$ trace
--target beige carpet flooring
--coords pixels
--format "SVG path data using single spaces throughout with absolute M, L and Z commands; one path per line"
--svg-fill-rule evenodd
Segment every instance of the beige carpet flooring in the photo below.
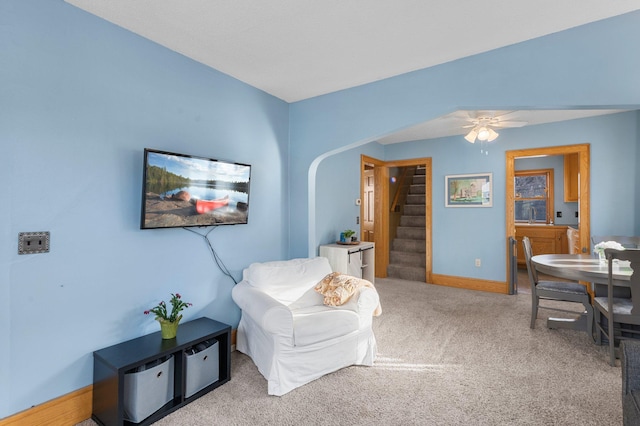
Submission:
M 541 310 L 535 329 L 529 329 L 530 296 L 522 285 L 519 293 L 513 296 L 458 289 L 400 280 L 376 279 L 376 285 L 381 297 L 383 314 L 373 320 L 378 346 L 378 356 L 374 367 L 349 367 L 330 374 L 280 397 L 268 396 L 266 382 L 248 357 L 237 352 L 232 353 L 232 378 L 228 383 L 157 422 L 157 425 L 588 425 L 622 425 L 620 368 L 608 366 L 606 347 L 596 346 L 584 332 L 546 329 L 544 320 L 550 311 Z M 95 425 L 94 421 L 86 420 L 81 426 Z

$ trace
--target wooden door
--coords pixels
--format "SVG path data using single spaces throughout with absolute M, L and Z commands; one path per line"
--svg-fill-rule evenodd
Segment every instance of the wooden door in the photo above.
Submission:
M 374 174 L 373 169 L 364 170 L 363 204 L 362 235 L 362 241 L 374 242 L 375 195 Z

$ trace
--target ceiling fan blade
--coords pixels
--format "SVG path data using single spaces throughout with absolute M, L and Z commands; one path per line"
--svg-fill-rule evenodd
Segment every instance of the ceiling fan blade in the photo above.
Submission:
M 515 115 L 517 116 L 512 118 L 517 118 L 519 111 L 515 110 L 510 110 L 512 111 L 494 111 L 494 113 L 491 117 L 500 121 L 512 121 L 509 119 L 511 115 Z
M 462 120 L 466 121 L 470 121 L 474 119 L 476 115 L 472 115 L 473 111 L 463 110 L 459 110 L 442 117 L 445 118 L 449 118 Z
M 495 122 L 490 124 L 491 126 L 496 127 L 506 128 L 507 127 L 522 127 L 528 124 L 528 122 L 524 121 L 497 121 Z

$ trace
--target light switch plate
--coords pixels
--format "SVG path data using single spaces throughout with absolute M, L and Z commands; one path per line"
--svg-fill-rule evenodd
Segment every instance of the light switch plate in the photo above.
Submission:
M 50 240 L 50 234 L 47 230 L 46 232 L 20 232 L 18 242 L 18 254 L 32 254 L 49 252 Z

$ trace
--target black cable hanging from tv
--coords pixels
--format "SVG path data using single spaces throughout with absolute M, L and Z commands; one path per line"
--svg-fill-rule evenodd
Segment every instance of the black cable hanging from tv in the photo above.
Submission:
M 213 230 L 217 228 L 217 226 L 214 226 L 204 234 L 202 234 L 194 230 L 187 227 L 182 228 L 186 230 L 200 236 L 204 239 L 208 246 L 214 260 L 216 264 L 223 274 L 227 276 L 237 285 L 237 281 L 231 274 L 228 270 L 226 266 L 213 247 L 208 237 L 208 236 Z

